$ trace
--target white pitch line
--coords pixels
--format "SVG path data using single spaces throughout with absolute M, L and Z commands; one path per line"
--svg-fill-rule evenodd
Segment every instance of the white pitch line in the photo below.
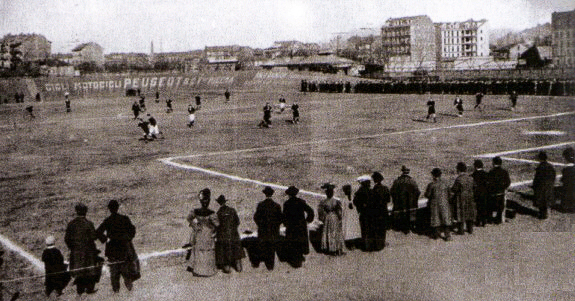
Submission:
M 562 136 L 566 134 L 566 132 L 564 131 L 524 131 L 523 134 L 528 135 L 541 135 L 558 136 Z
M 554 114 L 508 119 L 492 121 L 479 122 L 477 123 L 463 124 L 440 127 L 417 129 L 395 132 L 369 135 L 350 137 L 317 140 L 288 144 L 255 148 L 241 149 L 225 151 L 220 151 L 202 154 L 186 155 L 171 157 L 174 159 L 193 158 L 217 155 L 221 155 L 241 153 L 256 151 L 291 147 L 326 143 L 375 138 L 415 133 L 421 133 L 441 130 L 459 128 L 465 128 L 496 124 L 521 121 L 559 117 L 570 115 L 574 115 L 575 111 L 567 112 Z
M 575 141 L 569 141 L 571 142 L 566 142 L 555 144 L 537 147 L 522 149 L 513 150 L 501 152 L 493 153 L 488 153 L 474 156 L 474 157 L 481 158 L 489 158 L 497 156 L 501 156 L 520 153 L 524 152 L 528 152 L 540 150 L 547 149 L 557 148 L 562 146 L 575 144 Z
M 502 160 L 513 161 L 527 163 L 534 164 L 538 164 L 541 162 L 534 160 L 523 159 L 517 158 L 505 157 L 501 157 Z M 550 163 L 552 165 L 564 167 L 565 166 L 567 166 L 567 164 L 554 162 L 547 162 Z
M 44 266 L 43 262 L 32 254 L 17 245 L 8 238 L 0 234 L 0 243 L 1 243 L 8 249 L 18 254 L 32 264 L 37 271 L 40 272 L 44 272 Z
M 197 171 L 205 173 L 211 175 L 231 179 L 231 180 L 245 182 L 263 186 L 269 186 L 276 189 L 281 190 L 285 190 L 289 187 L 286 186 L 245 178 L 233 175 L 227 174 L 206 169 L 195 166 L 177 163 L 172 161 L 175 158 L 166 158 L 158 160 L 162 162 L 162 163 L 176 167 L 184 169 Z M 300 193 L 316 197 L 325 197 L 325 195 L 313 192 L 302 190 L 300 190 Z

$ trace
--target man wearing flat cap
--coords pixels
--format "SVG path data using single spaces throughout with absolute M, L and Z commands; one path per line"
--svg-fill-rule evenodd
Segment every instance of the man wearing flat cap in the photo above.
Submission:
M 288 263 L 293 267 L 297 268 L 301 267 L 304 260 L 304 255 L 309 254 L 309 238 L 307 224 L 312 222 L 314 219 L 314 211 L 304 200 L 297 197 L 299 189 L 294 186 L 289 186 L 285 193 L 289 196 L 288 200 L 284 203 L 283 212 L 283 219 L 286 230 L 286 247 L 288 255 Z
M 282 213 L 281 206 L 272 199 L 274 191 L 271 187 L 267 186 L 262 191 L 266 198 L 257 205 L 257 208 L 253 218 L 258 228 L 258 235 L 260 256 L 252 263 L 255 267 L 259 266 L 260 260 L 264 261 L 265 265 L 268 270 L 273 270 L 275 261 L 275 256 L 277 244 L 280 238 L 280 226 L 282 223 Z
M 415 228 L 415 221 L 416 211 L 418 207 L 418 200 L 421 193 L 415 180 L 409 175 L 410 171 L 406 166 L 402 166 L 401 169 L 402 174 L 393 182 L 390 192 L 393 202 L 395 213 L 396 211 L 397 225 L 398 229 L 407 234 Z

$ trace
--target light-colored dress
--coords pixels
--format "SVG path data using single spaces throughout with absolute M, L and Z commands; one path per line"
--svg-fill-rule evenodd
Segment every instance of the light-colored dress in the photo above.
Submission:
M 322 200 L 318 206 L 318 219 L 322 222 L 321 245 L 321 251 L 332 253 L 337 253 L 343 250 L 344 241 L 343 236 L 342 213 L 342 206 L 340 201 L 331 198 Z
M 195 209 L 190 214 L 187 219 L 192 229 L 192 233 L 190 238 L 190 242 L 192 246 L 192 256 L 190 259 L 190 266 L 195 276 L 202 276 L 207 277 L 215 275 L 217 271 L 215 253 L 215 240 L 216 228 L 220 225 L 216 213 L 208 209 Z
M 361 231 L 359 221 L 359 215 L 356 208 L 351 201 L 347 201 L 345 205 L 343 205 L 343 215 L 344 237 L 344 241 L 360 239 L 361 237 Z M 349 208 L 352 207 L 352 209 Z

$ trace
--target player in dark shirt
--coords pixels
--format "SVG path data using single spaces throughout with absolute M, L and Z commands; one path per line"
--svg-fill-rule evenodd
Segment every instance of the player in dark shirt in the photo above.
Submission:
M 231 92 L 230 94 L 229 90 L 226 89 L 225 93 L 224 94 L 226 103 L 227 102 L 230 100 Z
M 172 101 L 172 100 L 168 98 L 166 101 L 166 107 L 167 105 L 166 113 L 170 113 L 173 112 Z
M 482 92 L 479 92 L 475 95 L 476 99 L 476 106 L 475 104 L 474 109 L 480 109 L 478 110 L 482 111 L 482 107 L 481 102 L 482 104 L 482 99 L 484 95 Z
M 141 110 L 139 105 L 137 101 L 133 101 L 135 102 L 132 105 L 132 110 L 134 115 L 134 119 L 137 119 Z
M 141 118 L 138 118 L 139 122 L 138 123 L 138 127 L 139 127 L 144 131 L 144 135 L 143 140 L 147 141 L 148 140 L 151 138 L 149 134 L 149 122 Z
M 33 113 L 33 106 L 31 105 L 27 106 L 25 107 L 27 108 L 25 108 L 28 113 L 32 119 L 36 117 L 35 116 Z
M 433 118 L 433 122 L 436 122 L 436 116 L 435 101 L 431 98 L 427 101 L 428 113 L 426 117 L 426 120 L 429 120 L 429 118 Z
M 464 108 L 463 107 L 463 102 L 461 98 L 462 97 L 456 96 L 455 100 L 454 101 L 454 105 L 458 112 L 458 117 L 462 117 L 463 115 Z
M 143 112 L 147 111 L 146 110 L 145 101 L 145 96 L 141 96 L 140 100 L 139 101 L 140 110 Z
M 264 107 L 263 108 L 263 120 L 260 122 L 259 127 L 265 127 L 267 128 L 271 126 L 271 116 L 272 108 L 268 101 Z
M 292 120 L 293 124 L 297 124 L 298 123 L 300 119 L 299 106 L 298 104 L 294 102 L 291 107 L 292 113 Z

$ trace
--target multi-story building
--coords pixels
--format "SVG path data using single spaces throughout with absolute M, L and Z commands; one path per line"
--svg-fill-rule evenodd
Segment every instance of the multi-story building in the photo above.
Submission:
M 74 65 L 78 65 L 84 63 L 94 63 L 98 66 L 103 66 L 105 62 L 105 58 L 103 52 L 103 48 L 96 43 L 92 42 L 87 42 L 89 43 L 84 43 L 79 45 L 72 50 L 72 58 L 71 63 Z
M 554 64 L 558 67 L 575 67 L 575 10 L 571 11 L 563 12 L 556 12 L 552 13 L 552 55 Z
M 490 57 L 489 40 L 489 31 L 487 21 L 484 19 L 475 21 L 471 19 L 463 22 L 456 22 L 436 23 L 437 62 L 438 70 L 465 70 L 480 69 L 494 60 Z
M 435 27 L 431 19 L 425 15 L 419 16 L 396 18 L 391 18 L 387 20 L 381 31 L 382 47 L 382 51 L 386 62 L 385 67 L 386 71 L 395 72 L 411 72 L 419 69 L 430 70 L 435 69 L 436 57 Z
M 20 59 L 25 62 L 33 62 L 48 59 L 51 54 L 51 42 L 46 39 L 43 35 L 35 34 L 20 34 L 16 35 L 6 34 L 0 42 L 2 46 L 2 51 L 11 52 L 15 51 L 19 53 Z
M 487 24 L 487 20 L 483 19 L 478 21 L 470 20 L 462 22 L 436 23 L 437 50 L 439 59 L 465 57 L 485 57 L 489 56 L 489 40 Z

